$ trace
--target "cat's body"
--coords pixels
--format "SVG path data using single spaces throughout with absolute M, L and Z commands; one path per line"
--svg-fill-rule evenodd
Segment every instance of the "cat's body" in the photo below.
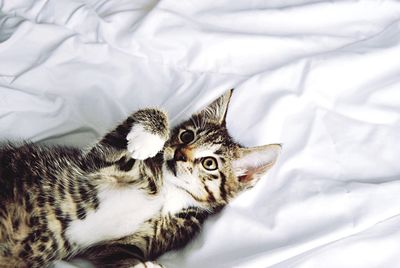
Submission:
M 54 260 L 69 258 L 79 253 L 101 267 L 141 267 L 145 261 L 153 260 L 166 251 L 184 246 L 200 229 L 202 223 L 209 215 L 217 212 L 242 190 L 251 186 L 259 176 L 275 162 L 280 146 L 273 145 L 252 150 L 242 148 L 230 138 L 225 127 L 224 119 L 230 96 L 229 92 L 189 120 L 169 132 L 167 117 L 163 112 L 153 109 L 140 110 L 131 116 L 88 151 L 62 147 L 47 147 L 29 144 L 16 145 L 4 145 L 0 150 L 0 267 L 44 267 Z

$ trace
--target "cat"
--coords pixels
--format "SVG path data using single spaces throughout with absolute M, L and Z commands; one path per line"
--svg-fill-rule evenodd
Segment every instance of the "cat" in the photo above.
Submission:
M 227 132 L 225 119 L 232 91 L 232 89 L 170 131 L 166 113 L 157 109 L 143 109 L 135 112 L 88 150 L 59 146 L 52 147 L 27 143 L 18 145 L 7 143 L 0 148 L 0 267 L 46 267 L 53 261 L 79 256 L 89 260 L 98 267 L 162 267 L 153 261 L 165 252 L 183 247 L 197 234 L 206 218 L 218 212 L 242 191 L 251 188 L 276 161 L 281 149 L 280 145 L 274 144 L 251 148 L 246 148 L 235 142 Z

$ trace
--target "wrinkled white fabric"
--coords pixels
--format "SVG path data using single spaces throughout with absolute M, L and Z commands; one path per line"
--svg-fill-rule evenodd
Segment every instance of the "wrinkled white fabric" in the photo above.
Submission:
M 278 163 L 254 189 L 242 195 L 219 215 L 210 219 L 197 239 L 183 250 L 165 255 L 159 261 L 169 267 L 240 267 L 244 268 L 263 267 L 333 267 L 400 267 L 400 79 L 400 1 L 269 0 L 218 0 L 150 0 L 0 0 L 0 140 L 28 139 L 38 142 L 88 146 L 131 112 L 142 107 L 157 106 L 168 111 L 173 122 L 178 122 L 230 88 L 235 89 L 227 119 L 228 127 L 237 140 L 249 146 L 280 142 L 284 148 Z M 57 267 L 67 267 L 65 263 L 58 263 Z

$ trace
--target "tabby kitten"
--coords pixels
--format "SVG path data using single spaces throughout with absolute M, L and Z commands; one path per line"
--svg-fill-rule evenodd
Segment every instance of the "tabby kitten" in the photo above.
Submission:
M 231 90 L 204 109 L 170 131 L 166 114 L 158 109 L 146 109 L 135 112 L 89 150 L 84 152 L 78 149 L 66 147 L 49 147 L 30 144 L 2 146 L 0 152 L 0 267 L 41 267 L 49 265 L 53 260 L 66 259 L 79 255 L 90 260 L 99 267 L 160 267 L 152 261 L 165 252 L 182 247 L 199 231 L 202 224 L 208 216 L 219 211 L 241 191 L 250 187 L 274 164 L 280 151 L 280 145 L 269 145 L 253 148 L 244 148 L 232 140 L 226 129 L 225 118 Z

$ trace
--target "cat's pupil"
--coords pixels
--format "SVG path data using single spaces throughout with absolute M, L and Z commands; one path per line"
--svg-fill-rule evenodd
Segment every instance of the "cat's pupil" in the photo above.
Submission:
M 190 130 L 185 130 L 187 131 L 182 132 L 180 136 L 180 138 L 182 142 L 187 144 L 194 140 L 194 132 Z
M 216 170 L 218 167 L 216 159 L 215 159 L 212 157 L 208 157 L 204 159 L 202 163 L 204 168 L 211 171 L 214 170 Z

